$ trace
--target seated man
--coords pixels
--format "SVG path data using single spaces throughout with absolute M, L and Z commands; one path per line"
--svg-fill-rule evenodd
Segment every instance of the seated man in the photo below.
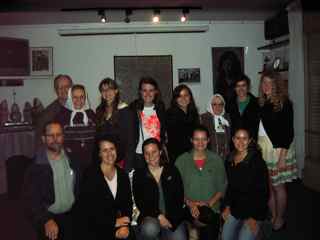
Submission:
M 202 126 L 198 126 L 193 131 L 191 142 L 193 146 L 192 150 L 181 155 L 177 158 L 176 165 L 181 174 L 184 185 L 185 195 L 185 202 L 190 211 L 189 220 L 196 225 L 199 229 L 200 236 L 199 239 L 204 240 L 218 239 L 220 216 L 219 212 L 220 204 L 220 200 L 223 194 L 225 186 L 225 171 L 222 159 L 216 154 L 208 150 L 207 147 L 209 140 L 209 134 L 207 129 Z
M 64 150 L 64 136 L 62 126 L 58 123 L 53 121 L 45 124 L 42 136 L 43 146 L 37 153 L 34 162 L 26 173 L 24 186 L 22 195 L 27 213 L 36 229 L 39 239 L 48 239 L 52 240 L 57 239 L 72 239 L 72 232 L 71 209 L 75 200 L 79 181 L 79 172 L 73 160 L 68 156 Z

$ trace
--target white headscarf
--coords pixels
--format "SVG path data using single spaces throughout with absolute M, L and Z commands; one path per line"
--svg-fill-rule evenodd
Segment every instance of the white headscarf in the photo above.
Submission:
M 87 103 L 87 99 L 86 100 L 84 105 L 83 108 L 79 109 L 75 109 L 72 100 L 72 96 L 71 91 L 72 93 L 72 88 L 69 88 L 68 92 L 68 96 L 67 101 L 65 107 L 72 111 L 71 114 L 70 121 L 69 125 L 73 127 L 74 125 L 73 121 L 76 114 L 77 113 L 83 113 L 83 122 L 85 126 L 87 126 L 89 121 L 88 117 L 85 111 L 85 110 L 90 109 Z M 87 98 L 87 96 L 85 97 Z
M 224 130 L 225 126 L 229 127 L 230 125 L 228 121 L 228 120 L 223 117 L 225 113 L 225 101 L 222 95 L 218 94 L 214 94 L 210 99 L 210 100 L 207 105 L 207 111 L 212 114 L 214 118 L 214 124 L 216 133 L 217 132 L 224 132 Z M 218 97 L 223 102 L 224 106 L 222 112 L 218 115 L 215 114 L 212 107 L 212 102 L 215 97 Z

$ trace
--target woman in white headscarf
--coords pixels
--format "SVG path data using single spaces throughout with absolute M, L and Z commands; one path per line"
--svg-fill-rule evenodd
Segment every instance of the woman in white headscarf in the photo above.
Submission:
M 223 97 L 219 94 L 214 94 L 210 99 L 207 106 L 207 112 L 201 115 L 201 123 L 206 126 L 209 131 L 210 138 L 210 142 L 208 146 L 209 149 L 214 152 L 221 156 L 224 160 L 229 152 L 230 137 L 231 139 L 230 130 L 230 121 L 229 117 L 225 112 L 225 102 Z
M 72 86 L 69 90 L 68 97 L 66 105 L 62 107 L 58 115 L 57 114 L 56 120 L 63 126 L 65 135 L 65 145 L 66 151 L 73 155 L 77 159 L 78 159 L 80 170 L 83 171 L 91 164 L 92 160 L 92 154 L 94 143 L 95 131 L 95 127 L 96 117 L 94 111 L 87 106 L 87 102 L 85 86 L 78 84 Z
M 68 126 L 74 127 L 75 126 L 86 126 L 95 125 L 96 119 L 95 114 L 93 110 L 89 108 L 86 97 L 86 92 L 84 86 L 79 84 L 75 84 L 72 88 L 69 89 L 67 103 L 66 101 L 66 106 L 63 107 L 58 115 L 57 120 L 61 123 L 63 127 Z

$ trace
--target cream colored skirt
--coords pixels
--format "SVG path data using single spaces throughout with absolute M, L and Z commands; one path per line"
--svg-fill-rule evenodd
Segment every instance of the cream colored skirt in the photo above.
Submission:
M 272 185 L 276 186 L 283 183 L 290 182 L 298 177 L 298 173 L 295 152 L 294 144 L 293 142 L 288 150 L 287 155 L 285 160 L 286 164 L 286 168 L 282 170 L 277 169 L 277 164 L 279 157 L 280 152 L 280 148 L 274 148 L 268 136 L 258 136 L 258 143 L 262 150 L 262 155 L 267 165 Z

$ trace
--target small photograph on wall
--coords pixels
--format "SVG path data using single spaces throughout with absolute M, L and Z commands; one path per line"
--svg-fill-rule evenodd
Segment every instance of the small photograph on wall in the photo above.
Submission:
M 234 88 L 234 82 L 237 77 L 244 71 L 244 47 L 213 47 L 212 50 L 213 77 L 214 93 L 220 93 L 226 100 L 230 100 L 233 94 Z
M 32 76 L 48 76 L 53 75 L 53 48 L 51 47 L 31 47 L 30 50 L 30 55 L 31 69 L 30 71 Z
M 178 75 L 179 83 L 200 83 L 200 68 L 185 68 L 181 69 L 178 69 Z

